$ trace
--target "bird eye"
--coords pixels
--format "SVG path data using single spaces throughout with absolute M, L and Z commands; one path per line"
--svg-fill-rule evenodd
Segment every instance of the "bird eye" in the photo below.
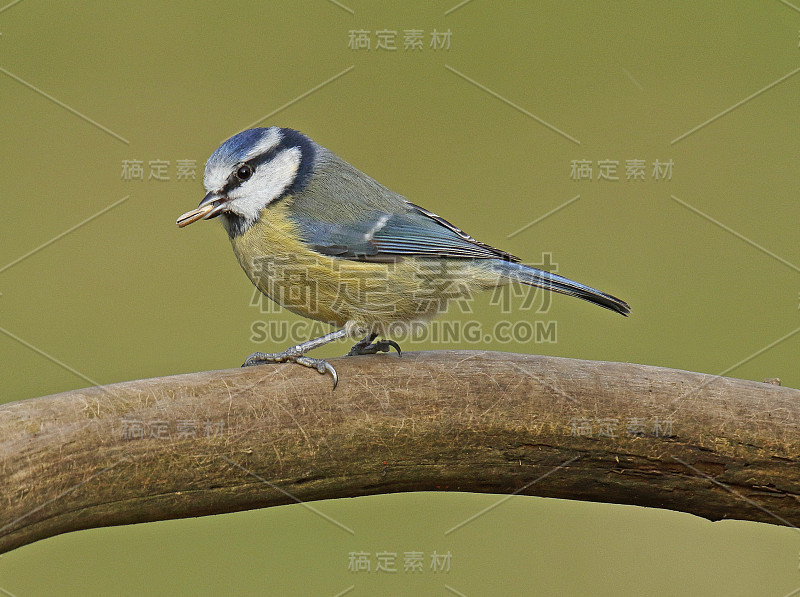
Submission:
M 244 164 L 238 168 L 236 172 L 236 176 L 239 180 L 244 181 L 248 180 L 252 176 L 253 172 L 253 168 L 248 164 Z

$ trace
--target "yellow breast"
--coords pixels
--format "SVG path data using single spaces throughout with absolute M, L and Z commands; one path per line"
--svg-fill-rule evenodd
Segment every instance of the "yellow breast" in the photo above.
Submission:
M 288 216 L 288 200 L 283 200 L 263 211 L 260 219 L 243 234 L 230 240 L 238 261 L 250 279 L 261 292 L 285 308 L 300 315 L 340 327 L 350 324 L 380 333 L 389 326 L 401 322 L 424 321 L 446 308 L 448 300 L 460 299 L 475 290 L 497 285 L 498 277 L 466 260 L 404 258 L 391 263 L 376 263 L 335 258 L 317 253 L 302 242 L 296 226 Z

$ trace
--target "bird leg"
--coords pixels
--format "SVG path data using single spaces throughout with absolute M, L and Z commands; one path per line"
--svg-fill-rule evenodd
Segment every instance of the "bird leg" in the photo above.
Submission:
M 334 381 L 333 386 L 334 390 L 338 383 L 338 376 L 333 366 L 323 359 L 318 359 L 305 356 L 305 353 L 321 346 L 348 336 L 348 332 L 345 328 L 299 344 L 291 347 L 280 353 L 268 353 L 256 352 L 250 355 L 241 367 L 247 367 L 267 363 L 281 363 L 292 362 L 315 369 L 321 374 L 330 373 Z
M 395 341 L 384 339 L 373 342 L 378 335 L 377 333 L 371 333 L 355 344 L 345 356 L 355 356 L 373 354 L 380 352 L 389 352 L 392 347 L 396 349 L 399 355 L 403 354 L 400 347 Z

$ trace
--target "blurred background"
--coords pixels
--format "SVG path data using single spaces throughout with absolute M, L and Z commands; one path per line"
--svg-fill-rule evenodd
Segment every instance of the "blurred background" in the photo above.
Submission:
M 505 311 L 487 294 L 440 320 L 480 326 L 478 339 L 398 338 L 405 350 L 486 349 L 649 364 L 755 380 L 779 376 L 785 386 L 800 387 L 800 248 L 796 237 L 800 215 L 800 5 L 787 2 L 545 2 L 320 0 L 299 2 L 46 3 L 18 0 L 0 8 L 0 164 L 3 216 L 0 220 L 0 401 L 9 402 L 97 384 L 237 366 L 254 350 L 277 351 L 298 340 L 277 333 L 303 320 L 261 302 L 236 262 L 220 224 L 205 221 L 179 231 L 174 220 L 201 200 L 203 162 L 222 140 L 247 127 L 276 125 L 299 129 L 382 183 L 453 222 L 478 239 L 629 301 L 634 311 L 628 320 L 566 296 L 526 310 L 517 296 Z M 352 536 L 298 505 L 228 515 L 78 532 L 42 541 L 0 556 L 0 593 L 11 595 L 577 595 L 788 595 L 800 590 L 800 537 L 794 529 L 746 522 L 717 522 L 668 511 L 517 496 L 449 536 L 444 531 L 500 499 L 491 495 L 420 493 L 320 502 L 316 507 L 355 530 Z M 532 325 L 539 320 L 547 334 L 497 336 L 497 324 Z M 398 573 L 376 572 L 377 553 L 398 553 Z M 370 554 L 372 573 L 349 570 L 351 553 Z M 404 553 L 423 553 L 423 571 L 403 572 Z M 316 356 L 342 355 L 350 346 L 342 343 L 317 351 Z M 430 566 L 435 554 L 447 556 L 447 566 Z

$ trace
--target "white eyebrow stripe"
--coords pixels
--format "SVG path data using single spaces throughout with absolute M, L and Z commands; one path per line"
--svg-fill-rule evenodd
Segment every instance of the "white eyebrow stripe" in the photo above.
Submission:
M 219 147 L 209 159 L 206 164 L 203 181 L 207 192 L 221 190 L 236 165 L 249 160 L 255 157 L 278 147 L 283 138 L 279 129 L 274 127 L 266 130 L 260 139 L 243 154 L 234 156 L 231 149 L 220 153 L 225 144 Z
M 243 156 L 241 161 L 247 161 L 278 146 L 282 139 L 282 135 L 277 128 L 270 128 L 257 143 L 253 145 L 247 153 Z
M 376 223 L 368 232 L 364 234 L 364 241 L 369 241 L 373 239 L 374 235 L 384 227 L 392 215 L 388 214 L 382 214 Z

